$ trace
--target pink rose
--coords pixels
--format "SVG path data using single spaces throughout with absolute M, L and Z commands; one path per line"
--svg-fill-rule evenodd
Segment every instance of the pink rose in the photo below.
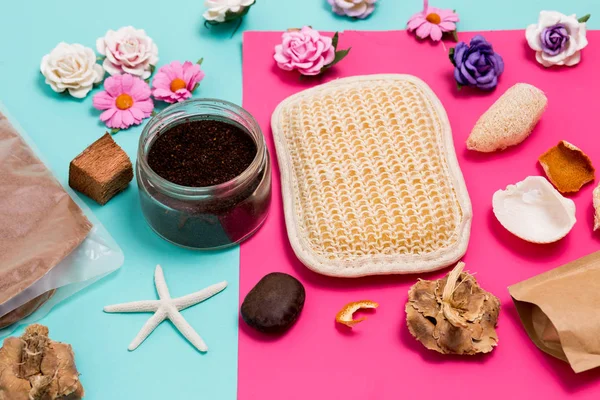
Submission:
M 141 29 L 136 29 L 130 26 L 118 29 L 117 31 L 109 30 L 104 37 L 98 38 L 96 44 L 98 52 L 102 55 L 106 56 L 103 63 L 103 67 L 110 75 L 129 74 L 145 79 L 149 78 L 152 72 L 154 66 L 158 61 L 158 50 L 156 45 L 150 37 Z
M 297 70 L 304 75 L 318 75 L 323 68 L 334 61 L 336 50 L 332 44 L 331 37 L 321 36 L 319 32 L 309 27 L 305 26 L 301 30 L 285 32 L 282 36 L 283 40 L 282 44 L 276 46 L 274 58 L 280 68 L 287 71 Z

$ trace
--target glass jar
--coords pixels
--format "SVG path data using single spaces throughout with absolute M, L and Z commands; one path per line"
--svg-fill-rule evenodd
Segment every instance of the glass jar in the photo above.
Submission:
M 136 172 L 142 211 L 148 223 L 158 235 L 175 244 L 192 249 L 217 249 L 231 246 L 244 240 L 258 230 L 267 217 L 271 195 L 271 172 L 270 159 L 264 137 L 258 124 L 248 112 L 232 103 L 214 99 L 192 99 L 169 106 L 150 120 L 145 127 L 140 138 L 136 167 Z M 156 139 L 171 128 L 181 123 L 200 119 L 210 119 L 230 123 L 240 128 L 252 138 L 257 148 L 256 156 L 246 170 L 232 180 L 217 185 L 204 187 L 189 187 L 176 184 L 166 180 L 153 171 L 148 164 L 149 151 Z

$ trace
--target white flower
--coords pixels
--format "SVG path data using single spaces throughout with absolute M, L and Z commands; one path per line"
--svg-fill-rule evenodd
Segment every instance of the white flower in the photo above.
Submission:
M 526 30 L 526 38 L 530 47 L 536 52 L 536 58 L 539 63 L 546 67 L 557 65 L 573 66 L 579 63 L 581 59 L 581 50 L 587 46 L 588 42 L 586 36 L 586 23 L 578 21 L 576 15 L 567 16 L 561 13 L 554 11 L 541 11 L 538 23 L 530 25 Z
M 42 58 L 40 69 L 46 79 L 45 82 L 50 85 L 53 90 L 60 93 L 68 90 L 70 95 L 77 98 L 84 98 L 92 88 L 94 84 L 101 82 L 104 76 L 104 71 L 100 65 L 96 63 L 96 56 L 93 50 L 78 44 L 70 44 L 61 42 L 48 54 Z
M 355 18 L 362 19 L 366 18 L 374 11 L 377 0 L 328 0 L 328 2 L 332 7 L 333 12 L 339 15 L 344 15 Z
M 227 13 L 238 15 L 242 13 L 247 8 L 251 6 L 255 3 L 255 0 L 208 0 L 204 2 L 208 10 L 203 15 L 206 20 L 221 23 L 226 21 Z
M 106 56 L 103 65 L 104 69 L 111 75 L 126 73 L 146 79 L 151 75 L 153 67 L 158 61 L 158 50 L 156 45 L 143 29 L 136 29 L 131 26 L 123 27 L 116 31 L 109 30 L 104 37 L 97 39 L 96 46 L 99 53 Z

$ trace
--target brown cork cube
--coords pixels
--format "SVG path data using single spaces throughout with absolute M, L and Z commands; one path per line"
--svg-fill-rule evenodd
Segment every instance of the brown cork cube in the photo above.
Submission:
M 106 134 L 89 146 L 70 163 L 69 174 L 69 186 L 75 190 L 84 194 L 102 205 L 106 204 L 111 198 L 125 189 L 133 178 L 133 171 L 132 164 L 128 156 L 116 143 L 110 134 Z

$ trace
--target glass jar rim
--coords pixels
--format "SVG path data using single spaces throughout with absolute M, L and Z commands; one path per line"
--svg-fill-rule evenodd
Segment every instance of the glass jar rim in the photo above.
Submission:
M 148 176 L 155 184 L 170 193 L 174 193 L 187 198 L 210 196 L 235 190 L 239 187 L 249 182 L 261 169 L 264 165 L 266 157 L 266 142 L 258 123 L 250 113 L 241 107 L 229 101 L 213 98 L 195 98 L 172 104 L 151 118 L 145 126 L 139 140 L 137 161 Z M 231 111 L 250 125 L 251 130 L 246 127 L 241 128 L 248 132 L 256 144 L 257 150 L 255 157 L 248 167 L 240 174 L 231 180 L 215 185 L 199 187 L 186 186 L 177 184 L 166 179 L 157 174 L 149 165 L 146 154 L 152 146 L 146 145 L 147 138 L 152 134 L 156 124 L 172 113 L 180 110 L 184 111 L 190 105 L 214 107 L 216 109 Z M 191 116 L 218 115 L 200 111 L 198 112 L 184 112 L 181 116 L 160 130 L 164 130 L 178 121 Z

